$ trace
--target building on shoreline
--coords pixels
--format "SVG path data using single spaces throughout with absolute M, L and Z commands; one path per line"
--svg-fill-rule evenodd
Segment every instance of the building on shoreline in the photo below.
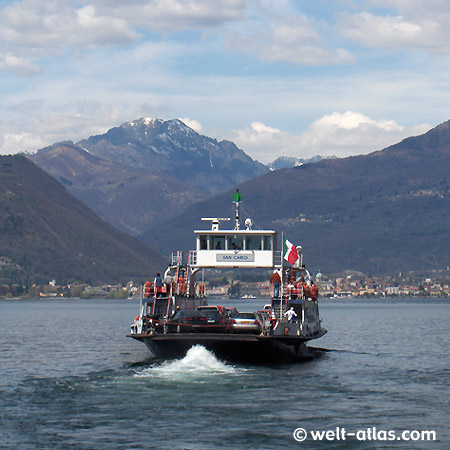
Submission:
M 450 275 L 446 270 L 445 273 L 432 274 L 435 276 L 415 276 L 399 274 L 395 276 L 385 277 L 366 277 L 361 274 L 341 276 L 336 278 L 332 278 L 322 275 L 314 279 L 319 288 L 321 298 L 376 297 L 430 297 L 441 298 L 450 297 Z M 59 285 L 52 279 L 48 284 L 27 286 L 16 284 L 0 284 L 0 298 L 56 298 L 60 297 L 69 298 L 140 298 L 141 284 L 130 282 L 125 285 L 117 284 L 106 284 L 98 286 L 92 286 L 80 283 L 65 285 Z M 228 298 L 232 296 L 251 298 L 270 298 L 270 284 L 268 280 L 258 281 L 234 281 L 230 283 L 225 280 L 221 283 L 205 281 L 210 298 Z

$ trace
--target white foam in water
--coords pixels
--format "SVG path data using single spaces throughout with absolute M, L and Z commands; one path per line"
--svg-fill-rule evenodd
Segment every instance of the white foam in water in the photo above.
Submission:
M 239 372 L 232 366 L 226 364 L 217 359 L 215 355 L 202 346 L 196 345 L 189 349 L 185 357 L 179 360 L 172 361 L 163 363 L 162 365 L 145 369 L 135 375 L 138 377 L 159 377 L 179 381 L 192 381 L 198 378 L 208 377 L 222 374 L 233 375 Z

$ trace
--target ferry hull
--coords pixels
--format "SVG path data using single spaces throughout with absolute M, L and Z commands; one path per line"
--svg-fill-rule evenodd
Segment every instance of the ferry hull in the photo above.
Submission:
M 154 355 L 161 358 L 177 358 L 185 356 L 190 347 L 197 345 L 201 345 L 213 352 L 217 357 L 231 361 L 250 362 L 290 362 L 310 358 L 315 355 L 304 344 L 313 339 L 317 339 L 325 334 L 326 330 L 322 329 L 319 333 L 311 337 L 295 336 L 288 336 L 284 337 L 278 336 L 225 334 L 188 333 L 184 334 L 129 335 L 132 337 L 143 342 Z

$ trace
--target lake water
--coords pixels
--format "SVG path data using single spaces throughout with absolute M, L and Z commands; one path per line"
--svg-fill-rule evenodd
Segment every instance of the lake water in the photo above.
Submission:
M 310 345 L 328 350 L 317 351 L 317 357 L 302 363 L 274 365 L 239 365 L 221 361 L 202 347 L 194 347 L 182 360 L 164 361 L 153 358 L 143 344 L 125 337 L 134 316 L 138 314 L 138 302 L 123 300 L 66 300 L 0 301 L 0 448 L 19 450 L 48 449 L 56 450 L 77 449 L 186 449 L 199 450 L 222 449 L 450 449 L 449 412 L 449 387 L 450 301 L 401 299 L 397 300 L 321 300 L 319 304 L 324 325 L 330 332 Z M 262 299 L 220 303 L 236 305 L 242 311 L 260 309 L 264 303 Z M 295 441 L 293 432 L 302 439 L 304 432 L 308 433 L 305 442 Z M 326 431 L 329 435 L 321 436 L 313 433 Z

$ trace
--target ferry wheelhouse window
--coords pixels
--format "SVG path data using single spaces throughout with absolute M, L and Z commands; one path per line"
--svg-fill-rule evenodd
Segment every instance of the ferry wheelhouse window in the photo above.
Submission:
M 235 236 L 228 237 L 228 241 L 227 243 L 228 245 L 227 249 L 230 250 L 242 250 L 243 248 L 243 236 L 237 235 L 233 235 Z
M 211 236 L 211 250 L 225 250 L 225 236 L 223 235 L 215 235 Z
M 262 241 L 261 240 L 261 236 L 246 236 L 245 241 L 245 245 L 246 250 L 261 250 L 261 245 Z
M 200 235 L 199 238 L 199 250 L 208 250 L 208 237 L 210 236 L 204 235 Z
M 272 250 L 272 236 L 263 236 L 263 250 Z

